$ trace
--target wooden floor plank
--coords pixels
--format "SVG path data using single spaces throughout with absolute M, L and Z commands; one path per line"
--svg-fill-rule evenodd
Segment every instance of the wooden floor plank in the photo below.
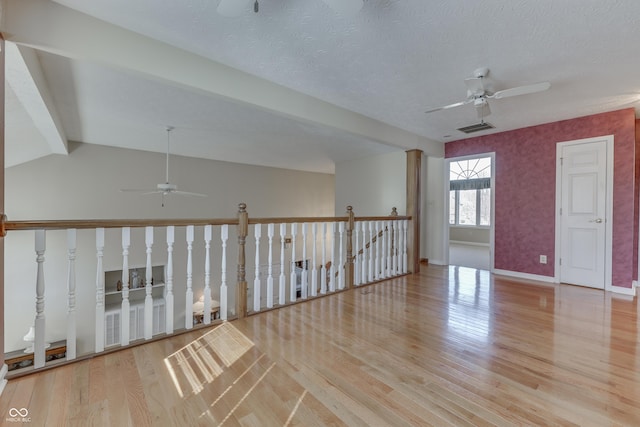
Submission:
M 463 268 L 428 266 L 419 273 L 206 328 L 10 381 L 0 398 L 0 411 L 6 418 L 11 408 L 28 410 L 32 425 L 159 426 L 372 426 L 401 425 L 470 426 L 555 425 L 563 426 L 640 425 L 640 385 L 638 298 L 622 299 L 601 291 L 566 285 L 552 285 L 492 276 L 486 272 Z

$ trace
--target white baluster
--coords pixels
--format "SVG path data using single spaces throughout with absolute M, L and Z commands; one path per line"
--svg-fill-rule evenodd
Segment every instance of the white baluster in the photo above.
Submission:
M 362 248 L 363 254 L 362 252 L 361 269 L 361 281 L 363 284 L 368 282 L 367 277 L 368 250 L 366 246 L 366 238 L 367 222 L 363 221 L 361 226 L 362 232 Z
M 220 303 L 220 320 L 227 320 L 227 307 L 228 303 L 227 298 L 227 293 L 228 291 L 226 281 L 226 252 L 228 236 L 228 225 L 226 224 L 221 227 L 222 252 L 221 271 Z M 206 294 L 205 297 L 205 311 L 207 306 L 206 299 Z
M 335 260 L 336 248 L 336 223 L 332 221 L 331 226 L 332 241 L 331 250 L 331 264 L 329 278 L 329 292 L 335 292 L 336 288 L 335 284 L 336 280 L 336 264 Z
M 374 221 L 369 221 L 369 257 L 368 274 L 369 282 L 374 281 L 374 274 L 373 276 L 374 268 L 374 250 L 375 244 L 373 240 L 374 234 Z
M 286 285 L 285 266 L 285 253 L 286 231 L 286 224 L 280 224 L 280 237 L 281 241 L 280 262 L 279 290 L 278 296 L 279 294 L 278 303 L 281 305 L 285 304 L 285 289 Z
M 339 226 L 339 264 L 336 268 L 338 269 L 339 279 L 338 286 L 339 284 L 339 289 L 344 289 L 345 285 L 345 267 L 346 261 L 343 255 L 343 237 L 345 229 L 345 223 L 340 221 Z
M 301 280 L 301 298 L 306 299 L 308 295 L 307 285 L 308 277 L 306 250 L 307 242 L 307 223 L 301 223 L 301 229 L 303 241 L 302 265 Z
M 104 228 L 96 228 L 96 246 L 97 260 L 96 283 L 96 308 L 95 331 L 95 352 L 98 353 L 104 351 L 105 337 L 104 339 L 105 329 L 105 317 L 104 294 L 104 283 L 105 279 L 104 274 L 103 260 L 104 252 Z
M 153 316 L 152 277 L 152 248 L 154 237 L 154 228 L 148 225 L 145 229 L 146 263 L 145 276 L 145 294 L 144 317 L 144 336 L 145 340 L 151 339 L 153 334 Z
M 121 345 L 124 346 L 128 345 L 130 341 L 130 312 L 129 289 L 130 284 L 129 273 L 128 258 L 130 243 L 130 227 L 122 227 L 122 254 L 123 258 L 122 275 L 121 280 L 123 284 L 122 291 L 121 313 L 120 317 L 121 321 L 120 329 L 121 333 Z
M 327 224 L 326 222 L 322 224 L 322 254 L 321 277 L 320 294 L 326 294 L 327 290 L 327 281 L 326 258 L 326 250 L 327 228 Z
M 46 239 L 45 230 L 35 230 L 35 247 L 37 267 L 36 292 L 36 314 L 34 324 L 35 333 L 34 344 L 34 368 L 39 368 L 44 366 L 45 362 L 45 320 L 44 307 L 45 289 L 43 263 L 45 259 Z
M 380 279 L 381 263 L 381 249 L 380 244 L 381 240 L 380 231 L 380 227 L 381 221 L 375 221 L 375 236 L 376 240 L 375 244 L 376 246 L 375 267 L 375 278 L 376 280 Z
M 312 237 L 313 241 L 312 252 L 312 268 L 311 291 L 311 296 L 317 296 L 317 275 L 318 275 L 316 262 L 317 230 L 317 223 L 312 223 Z
M 391 221 L 392 229 L 392 243 L 393 247 L 392 258 L 392 275 L 398 275 L 398 221 L 396 220 Z
M 260 268 L 260 252 L 259 250 L 261 234 L 261 224 L 255 224 L 255 267 L 254 290 L 254 295 L 253 308 L 255 312 L 260 311 L 261 301 L 261 291 Z
M 403 247 L 402 245 L 403 254 L 402 273 L 407 273 L 408 271 L 407 246 L 407 238 L 408 220 L 403 220 Z
M 211 313 L 211 270 L 210 255 L 212 235 L 212 225 L 205 225 L 204 229 L 205 251 L 205 273 L 204 280 L 205 282 L 203 295 L 204 303 L 203 313 Z M 211 316 L 203 315 L 203 322 L 206 326 L 211 323 Z
M 384 224 L 384 246 L 385 268 L 385 277 L 391 277 L 391 246 L 390 242 L 391 234 L 390 236 L 391 230 L 391 221 L 386 221 L 382 224 Z
M 272 309 L 273 305 L 273 291 L 274 293 L 273 284 L 273 270 L 272 266 L 273 262 L 273 246 L 274 228 L 274 224 L 268 224 L 268 266 L 267 289 L 267 307 Z
M 355 245 L 353 255 L 354 263 L 353 267 L 354 271 L 354 285 L 360 285 L 360 268 L 359 245 L 359 228 L 357 223 L 354 223 L 355 238 L 354 236 Z
M 166 323 L 165 330 L 165 334 L 172 334 L 174 329 L 174 305 L 173 282 L 173 246 L 175 242 L 175 226 L 167 226 L 166 232 L 167 252 L 166 278 L 165 299 L 165 319 Z
M 192 258 L 194 235 L 194 225 L 190 225 L 186 227 L 187 255 L 187 275 L 186 284 L 185 307 L 185 328 L 190 330 L 193 326 L 193 283 L 192 272 L 193 274 Z M 207 314 L 211 315 L 205 311 L 203 317 L 207 317 Z
M 67 232 L 68 254 L 68 302 L 67 325 L 67 339 L 66 360 L 72 360 L 76 358 L 76 277 L 75 272 L 76 246 L 76 229 L 68 229 Z
M 296 236 L 297 226 L 296 222 L 291 224 L 292 242 L 291 264 L 290 279 L 290 301 L 292 302 L 296 301 L 297 293 L 297 286 L 295 262 L 296 250 Z

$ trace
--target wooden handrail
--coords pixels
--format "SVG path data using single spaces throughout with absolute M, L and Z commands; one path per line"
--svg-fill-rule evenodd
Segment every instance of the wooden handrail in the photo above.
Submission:
M 106 228 L 139 227 L 154 226 L 158 227 L 165 226 L 182 226 L 193 225 L 197 226 L 212 225 L 238 225 L 238 218 L 229 218 L 227 219 L 124 219 L 120 220 L 116 219 L 94 220 L 37 220 L 15 221 L 3 221 L 3 228 L 5 231 L 28 230 L 39 230 L 43 229 L 48 230 L 77 229 Z

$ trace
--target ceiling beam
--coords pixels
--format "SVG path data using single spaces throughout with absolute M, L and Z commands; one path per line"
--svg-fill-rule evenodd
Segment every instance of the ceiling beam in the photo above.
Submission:
M 53 154 L 68 154 L 68 142 L 54 104 L 39 61 L 34 50 L 28 47 L 16 45 L 6 41 L 6 80 L 27 113 L 31 118 L 36 128 L 47 142 Z
M 4 37 L 9 41 L 70 58 L 93 61 L 117 68 L 129 70 L 178 85 L 262 108 L 271 112 L 299 120 L 319 124 L 364 137 L 376 142 L 404 149 L 420 149 L 428 155 L 443 156 L 444 151 L 443 144 L 270 82 L 200 56 L 110 24 L 48 0 L 4 0 L 3 18 L 0 27 Z

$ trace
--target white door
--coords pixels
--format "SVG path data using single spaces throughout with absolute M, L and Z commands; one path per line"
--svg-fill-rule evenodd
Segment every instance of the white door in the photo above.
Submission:
M 560 219 L 561 225 L 560 282 L 604 289 L 605 285 L 606 234 L 607 188 L 607 140 L 563 145 L 561 149 L 561 204 Z

